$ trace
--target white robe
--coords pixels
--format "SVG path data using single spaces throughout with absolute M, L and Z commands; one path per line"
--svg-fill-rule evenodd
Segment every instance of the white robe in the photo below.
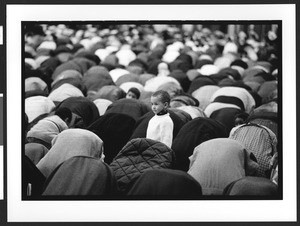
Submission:
M 156 115 L 151 118 L 148 124 L 146 135 L 146 139 L 147 138 L 161 142 L 165 144 L 169 147 L 171 147 L 173 138 L 173 132 L 174 124 L 171 118 L 170 117 L 169 113 L 162 115 Z

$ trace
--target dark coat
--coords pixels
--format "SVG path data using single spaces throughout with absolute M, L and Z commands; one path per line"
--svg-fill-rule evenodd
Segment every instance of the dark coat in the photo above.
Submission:
M 267 178 L 257 177 L 252 177 L 248 176 L 235 181 L 226 186 L 223 193 L 224 195 L 237 196 L 267 196 L 273 196 L 278 195 L 278 189 L 276 185 L 268 179 Z
M 25 154 L 23 157 L 22 155 L 22 192 L 24 197 L 28 197 L 28 198 L 33 197 L 38 197 L 42 194 L 43 190 L 43 185 L 46 179 L 45 177 L 34 164 Z M 31 186 L 31 195 L 27 196 L 27 186 L 30 182 Z
M 91 101 L 85 97 L 71 97 L 69 98 L 68 98 L 62 102 L 57 106 L 57 109 L 61 107 L 65 107 L 69 109 L 74 113 L 81 117 L 86 127 L 90 125 L 92 123 L 97 119 L 99 118 L 99 112 L 97 106 Z
M 226 133 L 229 134 L 231 130 L 235 125 L 235 116 L 238 114 L 242 113 L 243 111 L 239 109 L 233 108 L 227 107 L 229 108 L 223 108 L 212 113 L 210 117 L 211 118 L 221 123 L 225 126 L 226 130 Z
M 110 165 L 114 172 L 116 176 L 121 193 L 122 192 L 127 193 L 133 184 L 140 176 L 144 172 L 151 169 L 172 168 L 174 164 L 175 160 L 175 155 L 173 151 L 163 143 L 149 139 L 143 138 L 138 138 L 132 140 L 128 142 L 114 159 Z
M 180 198 L 189 199 L 187 198 L 196 199 L 202 196 L 202 190 L 201 186 L 192 176 L 185 172 L 179 170 L 167 169 L 156 169 L 154 170 L 149 170 L 144 172 L 135 183 L 132 188 L 127 195 L 133 198 L 139 198 L 143 197 L 143 199 L 147 198 L 152 199 L 182 199 Z
M 114 158 L 128 141 L 133 131 L 135 123 L 135 120 L 131 117 L 127 115 L 123 114 L 115 113 L 109 113 L 104 115 L 97 119 L 94 123 L 90 125 L 87 129 L 95 133 L 100 137 L 104 144 L 104 153 L 105 157 L 104 161 L 108 164 L 110 164 Z
M 112 113 L 119 113 L 128 115 L 135 119 L 136 121 L 141 117 L 150 111 L 150 107 L 141 101 L 140 100 L 132 99 L 128 99 L 125 98 L 118 100 L 109 106 L 108 107 L 105 113 L 105 114 Z
M 195 147 L 204 142 L 211 139 L 218 138 L 226 137 L 228 136 L 223 125 L 212 119 L 208 118 L 203 118 L 199 117 L 194 119 L 187 123 L 183 126 L 174 140 L 172 145 L 172 149 L 176 155 L 176 161 L 175 168 L 185 171 L 189 170 L 189 158 L 193 153 Z
M 197 77 L 191 82 L 191 83 L 189 87 L 188 93 L 191 94 L 196 90 L 203 86 L 208 85 L 217 85 L 217 84 L 213 79 L 208 76 L 205 76 L 201 75 Z

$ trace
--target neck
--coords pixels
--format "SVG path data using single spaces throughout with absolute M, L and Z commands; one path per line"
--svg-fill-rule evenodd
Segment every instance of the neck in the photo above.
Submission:
M 167 109 L 163 109 L 163 110 L 156 114 L 159 115 L 163 115 L 168 113 Z

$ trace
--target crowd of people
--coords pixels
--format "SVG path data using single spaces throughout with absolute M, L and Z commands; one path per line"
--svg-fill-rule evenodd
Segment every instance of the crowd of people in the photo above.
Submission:
M 255 32 L 239 31 L 232 35 L 200 25 L 184 24 L 104 24 L 35 24 L 29 23 L 24 26 L 23 78 L 25 107 L 23 129 L 24 147 L 22 157 L 22 191 L 25 198 L 43 198 L 59 196 L 86 197 L 90 196 L 106 199 L 200 199 L 204 197 L 219 196 L 229 197 L 238 196 L 280 196 L 278 176 L 282 151 L 278 141 L 280 137 L 278 110 L 278 82 L 280 78 L 280 38 L 273 29 L 260 38 Z

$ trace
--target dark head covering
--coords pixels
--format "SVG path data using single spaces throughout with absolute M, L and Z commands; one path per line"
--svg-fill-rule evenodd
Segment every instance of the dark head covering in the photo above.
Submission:
M 38 197 L 42 194 L 43 190 L 43 185 L 46 179 L 45 177 L 34 164 L 25 154 L 24 156 L 22 156 L 22 182 L 22 192 L 24 197 L 28 197 L 27 194 L 27 187 L 30 182 L 31 185 L 31 197 Z
M 116 180 L 112 171 L 108 165 L 104 163 L 99 159 L 94 158 L 85 156 L 77 156 L 69 159 L 64 162 L 55 169 L 47 179 L 45 186 L 45 191 L 43 192 L 43 196 L 49 196 L 58 195 L 62 196 L 73 195 L 91 195 L 95 196 L 108 195 L 112 195 L 116 193 L 117 189 Z
M 240 73 L 236 70 L 232 68 L 228 67 L 226 68 L 224 68 L 219 71 L 219 73 L 228 76 L 226 77 L 230 77 L 230 76 L 235 80 L 240 80 L 241 78 L 241 77 Z
M 180 84 L 183 89 L 184 92 L 188 92 L 186 91 L 188 90 L 191 83 L 186 74 L 187 73 L 185 73 L 181 70 L 176 69 L 178 70 L 174 70 L 168 75 L 171 77 L 175 78 Z
M 162 60 L 158 59 L 154 59 L 148 63 L 149 67 L 148 68 L 147 73 L 155 75 L 159 74 L 158 73 L 158 65 L 162 62 L 163 62 Z
M 124 90 L 114 85 L 106 85 L 104 86 L 96 92 L 92 92 L 94 91 L 88 93 L 88 98 L 93 101 L 100 98 L 101 99 L 106 99 L 112 101 L 110 102 L 115 102 L 118 100 L 126 97 L 126 94 Z
M 238 66 L 244 69 L 247 69 L 248 67 L 247 63 L 240 59 L 236 59 L 238 60 L 234 60 L 231 64 L 230 66 Z
M 105 114 L 112 113 L 118 113 L 125 114 L 130 116 L 135 120 L 137 120 L 144 115 L 150 111 L 150 107 L 141 101 L 136 99 L 129 99 L 126 98 L 118 100 L 109 106 L 108 107 L 105 113 Z
M 130 62 L 128 66 L 137 66 L 141 68 L 145 71 L 148 69 L 148 65 L 141 59 L 137 58 L 136 59 Z
M 189 122 L 184 125 L 180 130 L 173 142 L 172 147 L 176 155 L 176 161 L 175 168 L 180 170 L 187 171 L 189 167 L 189 157 L 193 154 L 194 148 L 203 142 L 211 139 L 224 137 L 228 136 L 223 125 L 212 119 L 206 118 L 195 118 Z
M 177 59 L 169 64 L 170 70 L 171 71 L 178 70 L 182 70 L 180 71 L 186 72 L 191 69 L 193 68 L 191 57 L 188 55 L 184 55 L 186 56 L 191 60 L 179 59 L 177 57 Z
M 49 94 L 45 91 L 39 90 L 34 90 L 30 91 L 26 91 L 25 94 L 25 99 L 30 97 L 37 96 L 43 96 L 47 97 L 48 95 Z
M 191 94 L 196 90 L 203 86 L 208 85 L 217 85 L 217 84 L 213 79 L 208 76 L 204 76 L 200 75 L 201 76 L 197 76 L 191 83 L 189 88 L 188 93 Z
M 124 114 L 114 113 L 110 113 L 102 116 L 98 119 L 91 125 L 87 129 L 95 133 L 100 137 L 104 144 L 104 153 L 105 157 L 104 161 L 109 164 L 111 163 L 113 159 L 127 142 L 132 134 L 134 128 L 135 122 L 133 118 L 129 116 Z
M 210 118 L 215 120 L 224 125 L 226 130 L 226 134 L 228 134 L 235 125 L 235 117 L 238 113 L 239 114 L 243 113 L 243 111 L 239 109 L 235 108 L 226 107 L 213 112 L 210 117 Z
M 86 58 L 80 57 L 76 58 L 75 58 L 60 65 L 56 68 L 52 75 L 52 79 L 55 80 L 56 77 L 62 72 L 66 70 L 76 70 L 82 74 L 85 74 L 86 71 L 93 66 L 97 65 L 92 61 Z
M 196 70 L 197 69 L 201 69 L 202 66 L 209 64 L 213 65 L 213 61 L 208 59 L 200 59 L 202 60 L 198 60 L 195 65 Z
M 114 85 L 114 83 L 107 69 L 101 66 L 93 66 L 85 73 L 83 79 L 83 83 L 86 87 L 88 91 L 97 91 L 103 87 L 107 85 Z
M 263 83 L 260 87 L 258 91 L 258 95 L 262 98 L 262 104 L 264 104 L 270 101 L 271 99 L 272 92 L 277 89 L 278 86 L 277 81 L 267 81 Z
M 176 199 L 187 198 L 191 198 L 195 199 L 199 198 L 202 194 L 202 189 L 200 184 L 191 176 L 185 172 L 177 170 L 163 169 L 155 170 L 149 170 L 144 172 L 135 183 L 132 188 L 127 195 L 132 196 L 143 196 L 143 198 L 159 199 L 162 198 L 168 199 L 172 198 Z
M 99 57 L 91 52 L 86 50 L 84 50 L 77 52 L 74 56 L 74 58 L 79 57 L 83 57 L 88 59 L 92 61 L 97 65 L 99 65 L 101 60 L 100 59 Z
M 55 57 L 51 57 L 49 58 L 42 63 L 41 64 L 39 68 L 39 70 L 43 72 L 47 78 L 51 80 L 52 83 L 52 75 L 57 67 L 62 63 Z
M 79 116 L 83 119 L 85 126 L 88 126 L 96 120 L 99 116 L 99 112 L 97 106 L 91 101 L 85 97 L 71 97 L 69 98 L 68 98 L 62 102 L 57 106 L 57 109 L 61 107 L 65 107 L 70 109 L 71 111 Z
M 116 80 L 115 84 L 118 86 L 119 86 L 126 82 L 138 82 L 139 80 L 139 76 L 135 74 L 129 73 L 131 74 L 127 74 L 123 75 Z
M 278 195 L 278 189 L 276 185 L 268 179 L 267 178 L 257 177 L 252 177 L 248 176 L 250 177 L 245 177 L 235 181 L 226 186 L 223 193 L 224 195 L 237 196 L 273 196 Z

